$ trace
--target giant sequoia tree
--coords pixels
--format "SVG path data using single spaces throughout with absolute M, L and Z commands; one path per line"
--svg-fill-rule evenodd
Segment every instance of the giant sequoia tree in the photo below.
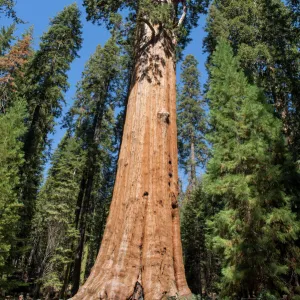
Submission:
M 130 11 L 129 17 L 134 21 L 135 31 L 135 67 L 128 102 L 126 119 L 118 165 L 118 170 L 111 208 L 99 255 L 89 278 L 74 299 L 134 299 L 143 293 L 145 299 L 160 299 L 164 297 L 180 295 L 189 295 L 190 291 L 187 286 L 183 267 L 179 223 L 179 213 L 177 199 L 178 192 L 177 151 L 175 68 L 176 60 L 175 56 L 176 42 L 184 46 L 189 31 L 197 22 L 198 14 L 203 11 L 204 1 L 151 1 L 147 0 L 133 1 L 105 1 L 85 0 L 88 18 L 95 22 L 105 21 L 110 25 L 115 12 L 124 8 Z

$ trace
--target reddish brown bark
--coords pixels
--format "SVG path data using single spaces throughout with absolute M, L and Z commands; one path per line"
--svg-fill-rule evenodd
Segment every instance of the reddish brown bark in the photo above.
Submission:
M 134 78 L 128 102 L 127 113 L 114 193 L 106 228 L 98 257 L 88 280 L 73 299 L 78 300 L 107 299 L 137 299 L 142 293 L 145 300 L 156 300 L 178 295 L 187 296 L 191 294 L 186 282 L 183 263 L 180 233 L 179 214 L 177 199 L 178 193 L 177 136 L 176 117 L 176 79 L 174 49 L 170 38 L 163 32 L 156 32 L 156 37 L 146 24 L 142 36 L 141 49 L 136 65 Z

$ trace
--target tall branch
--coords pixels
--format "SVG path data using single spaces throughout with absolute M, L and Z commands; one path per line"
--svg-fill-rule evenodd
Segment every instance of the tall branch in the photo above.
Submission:
M 139 18 L 139 21 L 144 23 L 147 24 L 150 29 L 152 33 L 152 38 L 150 39 L 154 39 L 154 38 L 156 34 L 156 32 L 154 28 L 150 22 L 150 21 L 144 18 Z
M 183 12 L 181 18 L 179 20 L 177 27 L 180 27 L 184 21 L 186 17 L 187 13 L 187 9 L 186 0 L 184 0 L 182 1 L 183 7 Z

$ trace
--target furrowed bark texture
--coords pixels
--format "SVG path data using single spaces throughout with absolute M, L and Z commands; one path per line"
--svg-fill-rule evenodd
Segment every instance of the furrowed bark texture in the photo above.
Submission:
M 176 119 L 176 75 L 174 53 L 174 47 L 170 39 L 164 33 L 156 31 L 156 37 L 146 24 L 143 30 L 143 38 L 135 69 L 135 73 L 128 103 L 126 119 L 113 198 L 104 236 L 99 254 L 90 276 L 85 284 L 73 299 L 78 300 L 109 299 L 137 299 L 156 300 L 178 295 L 187 296 L 191 294 L 186 282 L 182 256 L 178 205 L 177 201 L 178 191 L 177 134 Z

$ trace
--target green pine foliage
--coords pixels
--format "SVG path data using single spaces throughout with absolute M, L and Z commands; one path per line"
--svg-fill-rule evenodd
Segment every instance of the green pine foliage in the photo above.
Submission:
M 211 56 L 215 48 L 218 37 L 222 37 L 230 40 L 235 55 L 239 57 L 241 65 L 250 81 L 263 89 L 269 103 L 274 104 L 278 115 L 282 120 L 283 128 L 289 144 L 294 161 L 298 160 L 299 148 L 299 98 L 300 84 L 299 35 L 300 33 L 295 20 L 297 13 L 297 4 L 293 1 L 289 1 L 290 7 L 280 0 L 244 1 L 237 0 L 229 1 L 214 0 L 211 6 L 208 20 L 206 28 L 208 35 L 205 41 L 205 47 L 210 56 Z
M 11 275 L 16 270 L 12 256 L 19 251 L 18 246 L 19 220 L 23 205 L 19 199 L 18 190 L 20 183 L 20 176 L 19 171 L 24 163 L 23 143 L 22 138 L 27 130 L 24 121 L 28 117 L 26 106 L 26 102 L 22 95 L 24 84 L 24 79 L 23 75 L 27 65 L 31 52 L 30 46 L 31 40 L 31 34 L 27 33 L 13 45 L 11 44 L 15 37 L 13 37 L 15 26 L 12 25 L 6 28 L 3 27 L 0 34 L 0 93 L 0 128 L 2 136 L 0 142 L 0 228 L 0 287 L 6 289 L 12 288 L 19 284 L 18 280 L 13 279 Z
M 26 116 L 26 104 L 24 100 L 18 99 L 13 106 L 9 108 L 5 114 L 0 114 L 0 129 L 1 133 L 0 146 L 0 286 L 5 287 L 8 282 L 7 277 L 11 272 L 10 262 L 8 260 L 11 250 L 16 247 L 17 242 L 18 224 L 20 212 L 22 205 L 18 199 L 17 188 L 20 182 L 19 169 L 24 164 L 24 156 L 22 150 L 23 144 L 20 139 L 25 132 L 24 120 Z
M 0 17 L 1 19 L 1 14 L 3 14 L 7 17 L 12 18 L 15 22 L 20 23 L 24 23 L 19 17 L 18 19 L 15 9 L 15 1 L 13 0 L 0 0 Z
M 206 129 L 206 121 L 205 117 L 204 104 L 201 98 L 201 92 L 199 79 L 200 75 L 198 68 L 198 63 L 195 57 L 191 55 L 187 55 L 181 66 L 181 83 L 179 90 L 177 104 L 178 136 L 180 165 L 184 168 L 185 172 L 189 174 L 189 182 L 190 186 L 195 186 L 196 178 L 196 168 L 202 165 L 203 167 L 207 154 L 207 148 L 204 140 L 204 136 Z
M 291 212 L 289 199 L 285 192 L 282 180 L 282 169 L 280 163 L 284 158 L 283 140 L 281 130 L 282 126 L 280 121 L 274 117 L 272 107 L 268 105 L 265 96 L 255 85 L 250 85 L 239 65 L 239 60 L 233 56 L 233 51 L 227 42 L 221 39 L 211 59 L 209 90 L 207 95 L 210 105 L 210 122 L 212 129 L 209 139 L 213 147 L 212 158 L 208 165 L 204 183 L 205 190 L 209 195 L 221 197 L 224 207 L 221 211 L 214 216 L 208 224 L 212 231 L 212 240 L 215 249 L 222 257 L 222 279 L 220 285 L 222 299 L 236 299 L 236 297 L 254 297 L 266 291 L 277 299 L 284 294 L 289 294 L 289 284 L 285 277 L 289 273 L 290 259 L 287 246 L 293 243 L 299 231 L 299 225 Z
M 300 24 L 300 6 L 299 1 L 295 0 L 288 0 L 287 2 L 289 6 L 292 11 L 293 19 L 295 25 L 298 30 L 298 34 L 299 34 Z
M 37 199 L 36 211 L 33 223 L 33 232 L 30 244 L 34 245 L 31 252 L 31 267 L 37 274 L 32 275 L 37 278 L 36 293 L 39 289 L 45 295 L 54 291 L 60 291 L 63 285 L 64 279 L 64 272 L 67 265 L 72 262 L 73 256 L 72 246 L 78 236 L 78 232 L 75 227 L 74 220 L 74 216 L 80 184 L 80 175 L 84 166 L 85 154 L 78 139 L 67 134 L 61 142 L 53 156 L 52 163 L 47 179 L 41 190 Z
M 205 297 L 214 293 L 218 290 L 216 284 L 219 279 L 220 271 L 219 260 L 217 256 L 210 245 L 210 240 L 209 231 L 206 225 L 206 221 L 214 215 L 219 210 L 218 203 L 203 191 L 203 185 L 201 181 L 194 189 L 181 209 L 181 232 L 186 275 L 188 284 L 193 294 L 200 295 L 206 299 Z M 208 236 L 208 240 L 206 240 L 206 236 Z
M 72 4 L 66 8 L 51 20 L 49 30 L 42 36 L 39 50 L 35 52 L 25 75 L 27 79 L 27 84 L 28 88 L 25 92 L 25 97 L 28 103 L 28 107 L 29 115 L 27 121 L 28 130 L 24 138 L 25 164 L 21 171 L 22 175 L 21 196 L 24 207 L 22 218 L 22 235 L 25 239 L 29 232 L 33 215 L 37 193 L 40 183 L 43 164 L 45 160 L 45 149 L 49 145 L 48 134 L 54 131 L 55 119 L 60 116 L 64 102 L 64 93 L 69 88 L 67 72 L 69 71 L 71 62 L 76 58 L 82 42 L 81 31 L 80 13 L 76 4 Z
M 3 26 L 0 30 L 0 56 L 3 56 L 11 46 L 11 42 L 14 40 L 14 36 L 13 36 L 15 29 L 15 24 L 13 24 L 8 27 L 7 28 Z
M 282 175 L 285 191 L 290 200 L 292 211 L 297 213 L 298 221 L 300 216 L 299 203 L 300 196 L 299 185 L 300 181 L 299 172 L 299 101 L 300 82 L 299 77 L 300 68 L 299 61 L 299 3 L 295 1 L 281 1 L 277 0 L 267 1 L 216 1 L 211 4 L 207 26 L 208 36 L 205 41 L 206 51 L 211 55 L 214 50 L 218 37 L 224 37 L 230 41 L 235 55 L 239 56 L 240 64 L 250 82 L 262 88 L 268 102 L 274 105 L 277 117 L 282 120 L 282 127 L 288 146 L 287 159 L 282 161 Z M 291 269 L 295 270 L 299 264 L 299 240 L 298 247 L 291 246 Z M 291 271 L 286 280 L 290 280 L 290 285 L 295 287 L 299 285 L 298 275 L 296 271 Z
M 124 1 L 118 0 L 84 0 L 83 5 L 85 6 L 87 14 L 87 19 L 95 23 L 101 24 L 104 23 L 110 28 L 116 24 L 120 24 L 121 15 L 117 14 L 121 11 L 123 16 L 125 16 L 124 23 L 126 22 L 125 28 L 132 28 L 134 32 L 133 45 L 137 46 L 137 45 L 142 39 L 140 28 L 141 28 L 140 24 L 147 24 L 153 31 L 153 25 L 158 24 L 161 26 L 160 31 L 173 38 L 177 37 L 177 48 L 179 55 L 190 40 L 189 36 L 191 32 L 192 28 L 196 27 L 197 25 L 200 14 L 205 13 L 209 0 L 174 1 L 162 1 L 142 0 L 136 1 L 128 0 Z M 183 23 L 178 26 L 180 18 L 186 12 L 186 17 Z M 137 54 L 137 48 L 133 50 Z M 134 30 L 138 28 L 138 32 Z
M 90 153 L 79 136 L 67 134 L 64 138 L 53 156 L 52 163 L 47 179 L 40 192 L 37 201 L 37 208 L 33 222 L 34 226 L 30 244 L 34 245 L 30 257 L 30 275 L 36 278 L 34 291 L 36 296 L 49 297 L 55 295 L 61 295 L 61 297 L 70 292 L 68 289 L 74 262 L 74 252 L 80 240 L 80 231 L 79 220 L 76 220 L 78 209 L 78 200 L 82 191 L 82 177 L 86 170 L 87 157 Z M 111 109 L 103 119 L 103 130 L 100 135 L 98 144 L 99 150 L 95 163 L 94 181 L 91 198 L 87 210 L 87 216 L 83 216 L 80 209 L 80 217 L 86 217 L 86 236 L 84 240 L 85 254 L 90 261 L 81 261 L 82 270 L 88 273 L 91 267 L 88 263 L 93 265 L 99 248 L 108 210 L 107 206 L 110 202 L 113 175 L 111 170 L 112 164 L 111 150 L 112 137 L 113 115 Z

